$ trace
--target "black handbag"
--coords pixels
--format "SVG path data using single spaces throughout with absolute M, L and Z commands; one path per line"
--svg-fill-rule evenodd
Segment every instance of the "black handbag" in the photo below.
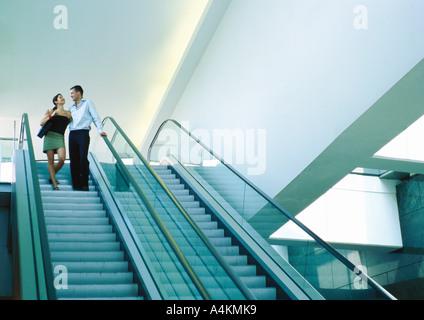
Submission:
M 52 127 L 52 123 L 53 124 L 51 119 L 49 119 L 49 120 L 45 122 L 45 123 L 39 131 L 37 135 L 39 138 L 43 138 L 50 129 Z

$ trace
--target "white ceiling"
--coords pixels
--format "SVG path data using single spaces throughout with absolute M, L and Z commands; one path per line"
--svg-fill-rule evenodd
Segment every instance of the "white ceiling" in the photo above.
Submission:
M 94 101 L 101 117 L 113 116 L 123 128 L 127 128 L 127 133 L 136 145 L 140 142 L 181 60 L 193 34 L 208 4 L 208 0 L 127 0 L 123 1 L 111 0 L 64 0 L 60 1 L 42 0 L 0 0 L 0 118 L 18 118 L 24 113 L 29 113 L 33 135 L 38 131 L 38 123 L 47 108 L 52 108 L 51 98 L 60 91 L 65 97 L 69 106 L 72 102 L 69 95 L 69 88 L 76 84 L 82 85 L 85 91 L 85 97 Z M 64 20 L 59 19 L 67 13 L 67 29 L 55 29 L 59 25 L 66 25 Z M 57 5 L 62 5 L 67 11 L 54 11 Z

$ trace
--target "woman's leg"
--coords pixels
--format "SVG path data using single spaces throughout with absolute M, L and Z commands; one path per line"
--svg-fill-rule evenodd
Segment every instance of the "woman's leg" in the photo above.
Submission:
M 56 189 L 57 189 L 57 184 L 56 180 L 55 175 L 54 158 L 55 153 L 54 150 L 47 150 L 48 164 L 48 170 L 50 177 L 51 182 L 52 180 L 53 188 Z
M 58 161 L 54 167 L 55 169 L 55 173 L 57 173 L 63 166 L 65 162 L 66 156 L 66 149 L 64 148 L 60 148 L 56 150 L 58 155 Z

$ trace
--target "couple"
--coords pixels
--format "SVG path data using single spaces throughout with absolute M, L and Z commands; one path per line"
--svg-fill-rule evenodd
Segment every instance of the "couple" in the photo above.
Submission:
M 55 177 L 57 172 L 63 167 L 66 156 L 66 152 L 64 140 L 64 134 L 68 124 L 70 129 L 69 138 L 69 150 L 71 173 L 73 189 L 78 190 L 88 191 L 88 181 L 89 171 L 88 152 L 90 140 L 89 133 L 91 123 L 94 122 L 101 136 L 107 136 L 103 129 L 102 122 L 96 110 L 93 102 L 83 98 L 83 90 L 81 86 L 77 85 L 70 89 L 71 97 L 74 102 L 67 112 L 64 108 L 65 100 L 61 94 L 56 95 L 53 99 L 54 108 L 47 111 L 40 124 L 42 127 L 50 118 L 52 121 L 52 127 L 47 133 L 44 138 L 43 152 L 47 154 L 48 160 L 48 170 L 50 177 L 50 182 L 53 186 L 53 190 L 59 190 L 58 183 Z M 54 165 L 54 155 L 58 154 L 58 163 Z

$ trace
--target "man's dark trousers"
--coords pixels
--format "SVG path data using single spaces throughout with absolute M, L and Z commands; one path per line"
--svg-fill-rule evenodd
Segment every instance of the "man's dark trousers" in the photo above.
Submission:
M 74 130 L 69 133 L 69 145 L 70 165 L 73 188 L 76 190 L 88 190 L 89 165 L 88 156 L 89 145 L 90 141 L 89 130 Z

